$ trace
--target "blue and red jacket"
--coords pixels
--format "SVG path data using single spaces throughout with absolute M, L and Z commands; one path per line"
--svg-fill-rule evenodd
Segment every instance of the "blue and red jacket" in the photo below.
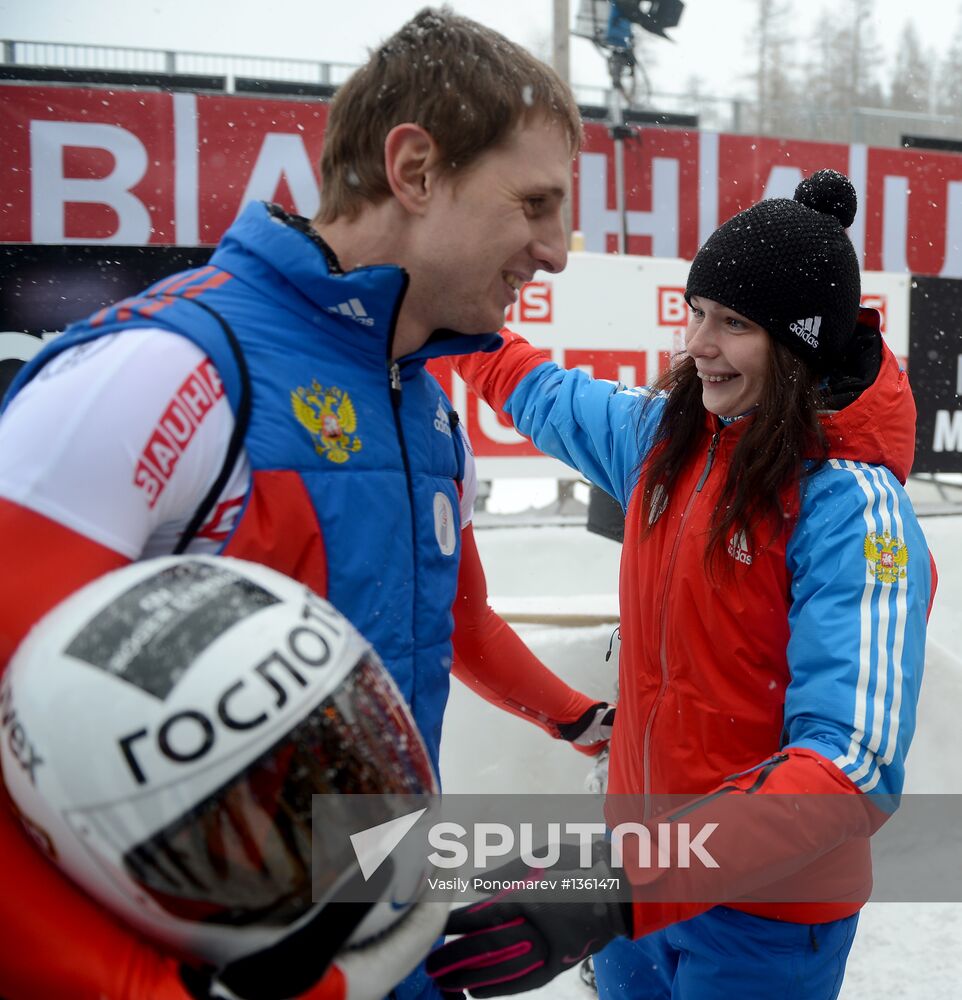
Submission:
M 923 669 L 926 622 L 935 580 L 926 542 L 903 486 L 914 454 L 915 407 L 906 376 L 885 346 L 876 382 L 845 408 L 823 418 L 830 449 L 828 461 L 806 478 L 788 504 L 794 515 L 771 543 L 750 553 L 736 530 L 725 542 L 731 571 L 710 575 L 705 566 L 705 544 L 735 445 L 750 417 L 724 426 L 708 412 L 698 446 L 649 533 L 640 481 L 662 413 L 665 398 L 561 368 L 518 336 L 507 332 L 500 352 L 455 360 L 455 368 L 488 403 L 504 412 L 540 450 L 563 461 L 618 500 L 627 513 L 620 577 L 621 647 L 619 708 L 611 744 L 610 795 L 700 797 L 734 821 L 712 841 L 729 854 L 724 863 L 734 895 L 708 895 L 760 915 L 816 923 L 849 915 L 868 897 L 868 838 L 901 792 Z M 753 848 L 739 835 L 736 804 L 740 795 L 820 793 L 855 796 L 870 792 L 881 808 L 855 809 L 824 823 L 820 833 L 793 841 L 792 824 Z M 706 910 L 683 886 L 673 904 L 652 883 L 649 901 L 635 904 L 635 936 Z M 755 902 L 759 865 L 774 873 L 802 876 L 817 859 L 822 894 Z
M 452 604 L 456 590 L 460 549 L 459 486 L 466 461 L 447 397 L 424 366 L 429 358 L 492 347 L 498 335 L 467 337 L 438 331 L 421 350 L 391 365 L 393 330 L 407 285 L 407 274 L 397 266 L 375 266 L 342 273 L 332 252 L 305 224 L 264 203 L 253 203 L 231 225 L 207 266 L 178 274 L 71 327 L 19 372 L 8 400 L 61 350 L 114 332 L 159 327 L 189 338 L 212 360 L 232 406 L 252 472 L 251 489 L 223 553 L 269 565 L 308 584 L 331 601 L 376 648 L 410 705 L 436 766 L 451 663 Z

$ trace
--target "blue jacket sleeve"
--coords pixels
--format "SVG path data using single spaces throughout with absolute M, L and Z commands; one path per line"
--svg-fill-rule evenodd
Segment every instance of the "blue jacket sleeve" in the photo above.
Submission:
M 932 581 L 928 547 L 908 497 L 893 475 L 886 468 L 848 461 L 831 460 L 803 484 L 800 518 L 788 546 L 787 560 L 792 579 L 788 659 L 791 678 L 785 697 L 785 746 L 812 749 L 829 759 L 862 791 L 899 796 L 904 780 L 904 762 L 915 729 L 916 709 L 923 672 L 926 625 Z
M 652 446 L 664 403 L 663 398 L 644 388 L 628 389 L 618 383 L 592 378 L 579 369 L 566 370 L 549 361 L 533 370 L 520 381 L 505 403 L 504 408 L 520 432 L 531 439 L 538 449 L 578 470 L 587 480 L 605 490 L 626 509 L 637 481 L 641 461 Z

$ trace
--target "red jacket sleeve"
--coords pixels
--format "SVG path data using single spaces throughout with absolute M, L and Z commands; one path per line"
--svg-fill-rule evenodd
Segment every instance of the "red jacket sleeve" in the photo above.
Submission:
M 0 899 L 0 994 L 7 1000 L 47 1000 L 56 996 L 75 1000 L 190 1000 L 178 976 L 178 963 L 120 924 L 64 877 L 29 841 L 16 821 L 6 792 L 0 792 L 0 851 L 3 857 L 4 883 Z
M 65 996 L 82 1000 L 159 997 L 165 1000 L 186 1000 L 188 994 L 180 984 L 176 963 L 115 921 L 69 881 L 33 846 L 16 819 L 6 793 L 0 790 L 0 855 L 3 859 L 3 890 L 0 895 L 0 995 L 11 1000 L 29 1000 Z M 0 549 L 4 554 L 3 572 L 0 576 L 0 674 L 26 631 L 49 609 L 88 581 L 128 563 L 128 559 L 27 508 L 0 498 Z
M 51 864 L 24 833 L 5 790 L 0 787 L 0 856 L 3 860 L 3 886 L 0 896 L 0 995 L 6 1000 L 48 1000 L 54 996 L 78 1000 L 191 1000 L 180 977 L 178 961 L 117 921 Z M 35 512 L 0 497 L 0 549 L 5 557 L 0 581 L 0 676 L 20 640 L 45 612 L 85 584 L 131 560 Z M 304 1000 L 344 1000 L 346 987 L 343 975 L 333 967 Z
M 504 328 L 500 332 L 504 342 L 501 348 L 491 353 L 480 352 L 452 357 L 452 366 L 457 373 L 477 395 L 496 411 L 500 410 L 519 382 L 529 373 L 543 363 L 551 360 L 549 354 L 534 347 L 518 334 Z
M 645 822 L 652 834 L 650 842 L 671 851 L 672 864 L 663 867 L 655 849 L 638 852 L 636 842 L 625 839 L 624 871 L 633 889 L 633 938 L 692 917 L 722 902 L 768 917 L 796 922 L 823 922 L 853 914 L 868 900 L 872 884 L 868 838 L 888 819 L 883 798 L 862 793 L 830 760 L 810 749 L 790 748 L 746 772 L 725 780 L 719 787 L 679 808 L 658 795 L 646 807 L 662 814 Z M 607 820 L 612 827 L 638 821 L 643 797 L 611 795 L 606 802 Z M 697 842 L 706 854 L 691 853 L 688 865 L 679 864 L 679 844 Z
M 0 549 L 3 553 L 3 570 L 0 574 L 0 673 L 24 635 L 41 616 L 70 594 L 95 578 L 129 563 L 126 557 L 93 541 L 38 513 L 0 497 Z
M 452 671 L 456 677 L 487 700 L 513 714 L 533 722 L 554 737 L 559 737 L 558 725 L 575 721 L 597 702 L 572 689 L 555 675 L 533 654 L 509 625 L 492 610 L 488 603 L 486 582 L 472 527 L 469 523 L 462 533 L 462 549 L 457 595 L 454 606 L 455 627 L 453 636 L 454 660 Z

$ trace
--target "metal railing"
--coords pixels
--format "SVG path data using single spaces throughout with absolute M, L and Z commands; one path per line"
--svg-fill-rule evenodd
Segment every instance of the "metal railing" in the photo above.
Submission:
M 862 143 L 872 146 L 901 146 L 905 135 L 962 141 L 962 116 L 923 113 L 868 107 L 829 109 L 811 104 L 768 104 L 762 110 L 752 99 L 655 92 L 631 104 L 632 108 L 693 115 L 697 115 L 701 129 L 738 134 L 777 136 L 783 138 L 845 143 Z M 609 105 L 611 93 L 606 87 L 572 85 L 579 104 Z
M 123 71 L 172 74 L 199 74 L 225 76 L 230 91 L 234 77 L 249 77 L 289 82 L 337 85 L 344 82 L 357 66 L 352 64 L 336 62 L 156 49 L 13 40 L 0 41 L 4 65 Z
M 810 104 L 767 105 L 762 109 L 751 99 L 655 92 L 638 101 L 633 108 L 698 116 L 700 128 L 724 132 L 846 143 L 857 142 L 875 146 L 901 146 L 904 134 L 962 141 L 962 116 L 923 114 L 875 108 L 827 109 Z M 340 85 L 358 67 L 349 63 L 155 49 L 14 40 L 1 40 L 2 64 L 13 66 L 202 75 L 224 77 L 226 91 L 233 92 L 235 78 L 242 77 L 299 84 Z M 608 107 L 612 103 L 609 88 L 576 84 L 572 87 L 580 104 Z

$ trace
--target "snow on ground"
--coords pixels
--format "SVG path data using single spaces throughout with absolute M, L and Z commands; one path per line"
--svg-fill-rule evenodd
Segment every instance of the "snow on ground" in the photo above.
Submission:
M 616 613 L 619 546 L 580 527 L 507 527 L 490 529 L 478 527 L 476 535 L 487 575 L 492 605 L 501 612 L 530 611 Z M 871 903 L 863 910 L 840 1000 L 956 1000 L 962 993 L 962 904 Z M 923 527 L 939 568 L 939 589 L 930 622 L 927 661 L 915 741 L 908 759 L 906 792 L 962 792 L 962 570 L 962 514 L 923 519 Z M 566 746 L 551 741 L 535 727 L 499 711 L 455 683 L 446 719 L 441 764 L 444 787 L 447 792 L 581 792 L 588 762 Z M 613 629 L 607 625 L 573 628 L 521 624 L 516 628 L 532 649 L 565 680 L 602 700 L 612 698 L 617 659 L 617 640 L 610 661 L 604 661 Z M 547 504 L 554 496 L 554 484 L 534 481 L 497 482 L 488 508 L 506 511 Z M 543 989 L 526 994 L 534 1000 L 589 1000 L 593 996 L 573 970 Z M 933 498 L 930 488 L 915 483 L 909 490 L 919 505 Z

